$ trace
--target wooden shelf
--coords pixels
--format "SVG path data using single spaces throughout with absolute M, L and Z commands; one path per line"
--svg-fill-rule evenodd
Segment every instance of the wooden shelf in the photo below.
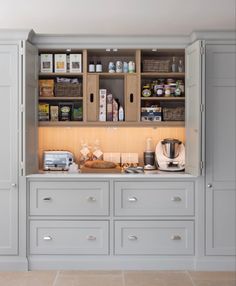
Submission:
M 148 100 L 153 101 L 172 101 L 179 100 L 177 101 L 185 100 L 185 97 L 176 97 L 170 96 L 172 97 L 141 97 L 141 100 L 148 101 Z
M 169 72 L 170 73 L 162 72 L 146 72 L 144 73 L 145 72 L 141 73 L 141 76 L 144 77 L 152 77 L 169 78 L 183 78 L 185 77 L 185 73 L 175 72 L 177 73 Z
M 41 127 L 109 127 L 113 128 L 120 127 L 154 127 L 152 128 L 161 127 L 184 127 L 186 122 L 182 121 L 171 121 L 151 122 L 141 122 L 143 121 L 137 122 L 124 122 L 126 121 L 120 122 L 93 122 L 73 121 L 53 121 L 55 122 L 47 121 L 40 121 L 38 125 Z
M 39 77 L 41 78 L 44 77 L 42 78 L 47 77 L 59 77 L 57 76 L 66 77 L 82 77 L 83 75 L 83 73 L 72 73 L 66 72 L 68 73 L 39 73 Z
M 83 97 L 39 97 L 39 100 L 42 101 L 61 101 L 68 100 L 72 101 L 71 100 L 75 101 L 79 100 L 83 100 Z
M 88 75 L 98 75 L 102 77 L 124 77 L 126 75 L 135 75 L 138 73 L 119 73 L 113 72 L 115 73 L 104 72 L 98 73 L 100 72 L 94 72 L 92 73 L 88 73 Z

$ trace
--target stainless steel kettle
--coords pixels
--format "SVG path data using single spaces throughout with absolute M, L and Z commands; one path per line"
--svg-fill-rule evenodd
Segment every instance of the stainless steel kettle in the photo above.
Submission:
M 163 147 L 163 151 L 164 155 L 170 159 L 174 159 L 174 158 L 178 157 L 180 149 L 180 145 L 183 143 L 177 139 L 168 138 L 161 141 Z

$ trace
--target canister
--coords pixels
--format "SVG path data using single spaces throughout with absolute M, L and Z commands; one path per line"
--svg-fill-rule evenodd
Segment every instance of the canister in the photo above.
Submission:
M 135 71 L 135 65 L 134 61 L 129 61 L 128 66 L 128 72 L 130 73 L 134 73 Z
M 115 73 L 116 69 L 114 62 L 109 62 L 108 69 L 110 74 L 111 73 Z
M 122 73 L 123 69 L 123 66 L 122 61 L 116 61 L 116 72 L 118 73 Z

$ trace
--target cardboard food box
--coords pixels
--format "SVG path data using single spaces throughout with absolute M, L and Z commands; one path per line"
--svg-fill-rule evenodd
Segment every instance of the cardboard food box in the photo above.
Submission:
M 162 108 L 160 107 L 142 107 L 141 110 L 141 121 L 162 121 Z
M 67 71 L 67 55 L 65 54 L 55 54 L 54 57 L 54 71 L 58 73 L 66 73 Z
M 81 73 L 82 71 L 82 67 L 81 54 L 70 54 L 70 64 L 69 69 L 71 73 Z
M 118 105 L 117 101 L 113 98 L 113 121 L 118 121 Z
M 59 108 L 60 107 L 51 105 L 50 108 L 50 121 L 58 121 L 59 119 Z
M 99 92 L 99 121 L 106 121 L 106 93 L 107 93 L 106 89 L 100 89 Z
M 51 54 L 41 54 L 40 57 L 40 72 L 43 73 L 52 73 L 53 71 L 53 55 Z
M 38 108 L 38 117 L 39 121 L 49 121 L 49 104 L 45 103 L 39 103 Z
M 83 121 L 83 110 L 82 103 L 74 103 L 73 108 L 73 115 L 72 117 L 73 121 Z
M 106 120 L 109 121 L 113 121 L 113 98 L 112 94 L 108 94 L 107 97 L 107 103 L 106 110 L 107 108 L 106 112 L 107 110 L 106 115 Z
M 53 97 L 54 95 L 54 82 L 53 78 L 52 80 L 45 79 L 43 80 L 39 80 L 39 96 L 42 97 Z
M 72 116 L 73 104 L 71 103 L 60 103 L 59 106 L 59 117 L 60 121 L 71 121 Z

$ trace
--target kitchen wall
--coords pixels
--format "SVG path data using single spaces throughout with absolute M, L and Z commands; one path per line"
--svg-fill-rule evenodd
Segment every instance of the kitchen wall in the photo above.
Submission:
M 67 150 L 73 152 L 77 161 L 79 157 L 79 152 L 81 145 L 81 140 L 85 140 L 92 147 L 96 139 L 100 139 L 100 143 L 103 152 L 137 152 L 139 155 L 140 162 L 142 162 L 146 138 L 152 137 L 155 146 L 161 139 L 168 138 L 175 138 L 185 142 L 185 128 L 181 127 L 177 128 L 133 128 L 129 127 L 115 128 L 100 128 L 82 127 L 78 128 L 74 127 L 68 127 L 64 128 L 58 127 L 39 127 L 39 155 L 40 167 L 42 167 L 42 158 L 43 150 Z
M 39 0 L 12 0 L 10 1 L 0 0 L 0 28 L 32 28 L 38 33 L 82 34 L 85 35 L 154 35 L 189 35 L 192 31 L 223 30 L 230 30 L 235 29 L 235 0 L 154 0 L 139 1 L 135 0 L 101 0 L 97 1 L 93 0 Z

